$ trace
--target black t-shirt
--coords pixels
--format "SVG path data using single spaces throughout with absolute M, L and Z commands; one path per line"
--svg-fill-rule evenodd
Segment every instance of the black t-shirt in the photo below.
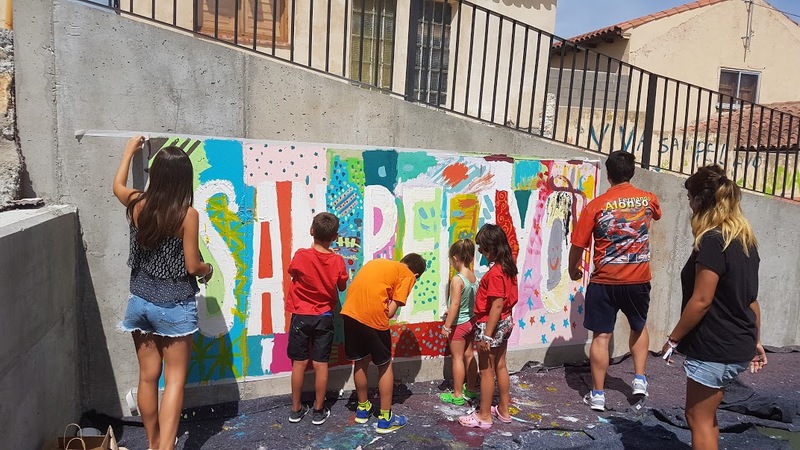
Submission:
M 757 334 L 756 317 L 749 305 L 757 299 L 759 258 L 756 248 L 750 249 L 748 258 L 739 240 L 734 240 L 723 251 L 724 241 L 719 231 L 713 230 L 702 236 L 698 251 L 693 251 L 681 273 L 682 292 L 683 296 L 681 311 L 685 308 L 693 293 L 696 275 L 695 271 L 697 263 L 715 272 L 719 277 L 712 304 L 703 318 L 680 342 L 677 350 L 689 357 L 704 361 L 730 364 L 749 361 L 754 357 Z

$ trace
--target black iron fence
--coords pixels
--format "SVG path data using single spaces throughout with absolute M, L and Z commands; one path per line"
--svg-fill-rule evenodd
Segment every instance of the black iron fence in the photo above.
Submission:
M 800 118 L 778 107 L 770 107 L 643 70 L 465 0 L 213 0 L 108 0 L 108 7 L 122 13 L 177 28 L 291 63 L 452 113 L 605 154 L 617 149 L 633 152 L 643 168 L 689 174 L 705 164 L 720 164 L 742 188 L 794 200 L 800 200 L 800 176 L 797 165 Z

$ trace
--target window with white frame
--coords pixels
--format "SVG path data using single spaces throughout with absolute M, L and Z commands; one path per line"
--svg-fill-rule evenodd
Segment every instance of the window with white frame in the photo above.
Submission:
M 730 108 L 741 102 L 732 99 L 740 99 L 746 102 L 756 103 L 758 99 L 758 89 L 760 74 L 756 72 L 745 71 L 733 69 L 721 69 L 720 74 L 719 90 L 720 94 L 719 106 L 722 108 Z

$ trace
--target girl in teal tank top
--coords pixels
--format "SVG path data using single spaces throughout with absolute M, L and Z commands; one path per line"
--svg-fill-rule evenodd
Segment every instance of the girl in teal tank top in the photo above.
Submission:
M 461 406 L 465 403 L 465 397 L 473 399 L 478 397 L 477 378 L 477 364 L 474 358 L 473 345 L 474 330 L 471 320 L 473 313 L 478 281 L 471 267 L 475 252 L 475 245 L 470 239 L 458 241 L 451 246 L 449 252 L 451 265 L 456 272 L 450 283 L 450 293 L 448 301 L 448 307 L 442 328 L 442 336 L 450 341 L 450 349 L 452 357 L 453 391 L 440 394 L 440 399 L 444 402 Z

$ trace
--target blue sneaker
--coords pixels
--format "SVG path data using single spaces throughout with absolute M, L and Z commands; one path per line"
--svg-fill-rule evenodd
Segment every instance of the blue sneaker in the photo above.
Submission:
M 359 406 L 356 410 L 355 422 L 361 424 L 368 422 L 369 419 L 372 414 L 372 405 L 371 403 L 367 409 L 361 409 Z
M 387 420 L 379 417 L 376 432 L 380 434 L 385 434 L 393 432 L 405 426 L 407 422 L 406 416 L 398 415 L 391 413 L 390 418 Z

